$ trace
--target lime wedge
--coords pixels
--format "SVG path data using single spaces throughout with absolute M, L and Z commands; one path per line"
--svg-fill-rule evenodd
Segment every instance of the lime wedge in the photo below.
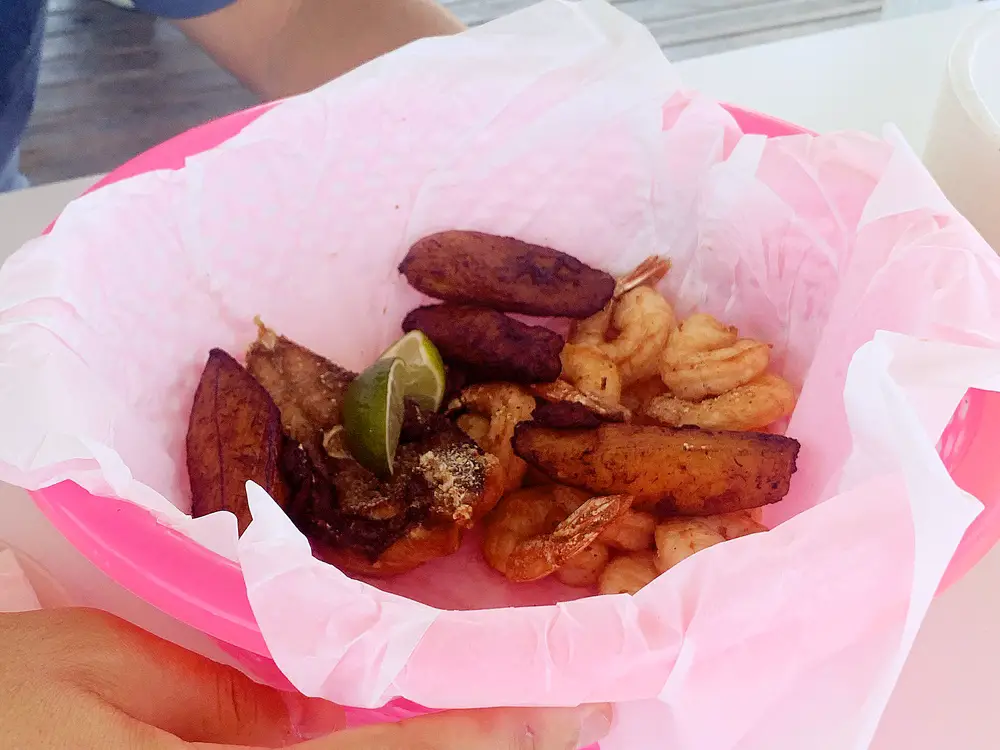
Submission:
M 398 444 L 402 425 L 405 397 L 403 383 L 406 366 L 402 359 L 395 357 L 381 358 L 358 376 L 347 389 L 342 409 L 343 424 L 348 446 L 356 460 L 378 476 L 385 477 L 392 475 L 394 458 Z
M 396 357 L 402 360 L 406 366 L 402 379 L 404 397 L 413 399 L 422 409 L 429 411 L 438 411 L 444 396 L 446 382 L 445 367 L 440 353 L 428 337 L 419 330 L 408 332 L 381 355 L 381 359 Z

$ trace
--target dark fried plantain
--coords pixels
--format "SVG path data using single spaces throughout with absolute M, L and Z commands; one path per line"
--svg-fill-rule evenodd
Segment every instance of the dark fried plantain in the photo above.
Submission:
M 314 442 L 322 440 L 322 435 L 340 422 L 342 400 L 347 388 L 357 375 L 336 365 L 325 358 L 269 329 L 258 320 L 258 339 L 249 346 L 246 354 L 247 368 L 256 380 L 268 391 L 280 410 L 282 425 L 286 433 L 299 442 Z
M 651 509 L 662 515 L 713 515 L 758 507 L 781 500 L 788 492 L 791 475 L 795 472 L 799 443 L 791 438 L 773 434 L 709 431 L 696 428 L 677 428 L 623 424 L 604 424 L 593 430 L 558 430 L 523 422 L 515 429 L 514 452 L 557 482 L 581 488 L 599 495 L 628 494 L 635 497 L 638 509 Z
M 598 312 L 611 300 L 616 281 L 610 274 L 590 267 L 570 255 L 542 246 L 530 244 L 513 238 L 468 231 L 452 230 L 425 237 L 412 246 L 399 268 L 413 287 L 434 298 L 457 304 L 481 305 L 496 310 L 530 315 L 585 318 Z
M 540 383 L 532 385 L 531 390 L 536 397 L 550 404 L 576 404 L 588 410 L 602 421 L 607 422 L 626 422 L 631 420 L 632 414 L 627 408 L 618 404 L 612 406 L 605 403 L 591 394 L 581 391 L 573 385 L 560 379 L 550 383 Z
M 549 382 L 555 380 L 561 372 L 560 353 L 565 342 L 559 334 L 547 328 L 527 325 L 501 313 L 484 308 L 447 304 L 420 307 L 410 312 L 401 324 L 404 331 L 421 330 L 437 346 L 445 360 L 462 368 L 475 380 L 505 381 L 519 383 Z
M 351 458 L 331 456 L 314 445 L 286 441 L 282 463 L 293 493 L 287 509 L 288 516 L 312 542 L 317 555 L 348 572 L 365 575 L 393 575 L 414 568 L 426 561 L 456 551 L 463 531 L 492 509 L 502 493 L 503 476 L 496 459 L 486 454 L 451 421 L 437 414 L 423 412 L 408 403 L 393 477 L 384 482 Z
M 281 475 L 279 459 L 282 437 L 279 410 L 265 389 L 230 355 L 219 349 L 212 349 L 194 396 L 186 440 L 187 464 L 192 494 L 192 516 L 197 517 L 227 509 L 236 515 L 240 535 L 252 521 L 245 489 L 246 481 L 252 480 L 268 492 L 281 507 L 286 505 L 287 487 Z
M 593 428 L 598 426 L 603 422 L 595 413 L 582 404 L 566 401 L 559 402 L 544 402 L 538 405 L 534 411 L 532 417 L 533 424 L 556 429 Z

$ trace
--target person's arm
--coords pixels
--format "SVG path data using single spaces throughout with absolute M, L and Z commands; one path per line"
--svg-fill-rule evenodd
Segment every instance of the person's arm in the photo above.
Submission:
M 464 28 L 460 21 L 433 0 L 236 0 L 220 9 L 199 17 L 177 20 L 176 24 L 220 64 L 253 90 L 269 100 L 309 90 L 380 55 L 419 38 L 457 33 Z

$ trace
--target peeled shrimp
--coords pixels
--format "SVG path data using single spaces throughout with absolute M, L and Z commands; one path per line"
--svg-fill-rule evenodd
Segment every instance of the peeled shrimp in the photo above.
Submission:
M 615 407 L 619 405 L 621 397 L 621 379 L 615 362 L 597 346 L 586 344 L 574 344 L 570 343 L 565 345 L 561 353 L 562 369 L 562 378 L 572 384 L 580 391 L 593 397 L 607 407 Z
M 654 287 L 670 267 L 668 261 L 654 257 L 648 259 L 633 272 L 619 280 L 614 298 L 604 310 L 576 324 L 570 336 L 570 343 L 595 346 L 607 355 L 617 366 L 623 386 L 641 380 L 657 372 L 659 356 L 676 324 L 673 308 Z
M 726 326 L 711 315 L 706 313 L 696 313 L 685 319 L 671 335 L 667 347 L 670 352 L 704 352 L 719 349 L 733 345 L 739 339 L 738 330 L 735 326 Z
M 747 383 L 764 373 L 770 361 L 770 345 L 749 339 L 740 339 L 730 346 L 703 352 L 691 352 L 667 348 L 663 353 L 660 364 L 661 379 L 674 396 L 687 400 L 694 401 L 723 394 Z
M 630 509 L 604 531 L 599 539 L 604 543 L 614 548 L 628 552 L 637 552 L 650 549 L 653 543 L 656 520 L 652 514 Z
M 656 578 L 659 572 L 656 563 L 656 553 L 646 551 L 616 558 L 606 566 L 600 576 L 599 583 L 599 593 L 604 594 L 628 594 L 633 595 L 650 583 Z
M 756 520 L 752 511 L 739 511 L 731 513 L 702 517 L 672 518 L 659 524 L 655 529 L 656 555 L 656 564 L 659 571 L 664 572 L 697 552 L 721 542 L 756 533 L 767 531 L 766 527 Z
M 705 518 L 726 540 L 730 540 L 751 534 L 767 531 L 767 527 L 762 524 L 758 518 L 760 509 L 752 509 L 711 516 Z
M 490 430 L 490 421 L 489 417 L 473 412 L 469 412 L 460 415 L 456 420 L 456 424 L 473 440 L 478 444 L 485 442 Z
M 507 383 L 491 383 L 474 385 L 466 388 L 450 408 L 466 408 L 489 418 L 489 427 L 485 435 L 479 438 L 473 437 L 483 450 L 497 457 L 505 477 L 505 493 L 520 487 L 527 469 L 527 464 L 514 453 L 512 442 L 515 427 L 520 422 L 530 420 L 536 403 L 533 395 L 522 387 Z M 476 423 L 466 419 L 464 430 L 475 428 Z M 483 427 L 480 421 L 477 427 Z
M 524 488 L 505 496 L 486 519 L 483 548 L 484 557 L 489 565 L 513 582 L 528 582 L 543 578 L 555 572 L 593 543 L 608 526 L 629 509 L 632 497 L 624 495 L 593 497 L 576 489 L 555 485 Z
M 722 533 L 710 520 L 703 518 L 673 518 L 658 525 L 655 531 L 656 547 L 656 567 L 661 574 L 695 553 L 726 540 Z
M 661 424 L 669 426 L 695 426 L 707 429 L 745 431 L 760 430 L 791 414 L 796 402 L 794 390 L 788 382 L 776 375 L 765 373 L 746 383 L 719 395 L 697 402 L 692 402 L 670 395 L 662 395 L 652 399 L 643 410 L 644 415 Z
M 565 585 L 580 588 L 590 588 L 596 585 L 610 559 L 610 552 L 607 546 L 598 541 L 593 543 L 571 558 L 554 573 L 555 578 Z
M 656 397 L 667 393 L 667 389 L 658 373 L 653 376 L 632 384 L 622 392 L 621 400 L 622 406 L 634 412 L 639 413 Z
M 571 329 L 569 343 L 600 345 L 606 341 L 612 322 L 614 302 L 630 291 L 640 286 L 647 285 L 655 286 L 669 272 L 670 262 L 658 256 L 649 256 L 631 272 L 618 278 L 612 299 L 603 310 L 585 319 L 576 322 Z

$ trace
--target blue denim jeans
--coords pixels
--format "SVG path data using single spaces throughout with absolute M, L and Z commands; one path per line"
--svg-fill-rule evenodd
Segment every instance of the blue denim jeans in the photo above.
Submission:
M 19 172 L 19 149 L 15 149 L 7 163 L 0 166 L 0 193 L 16 190 L 28 187 L 29 183 L 27 179 Z

